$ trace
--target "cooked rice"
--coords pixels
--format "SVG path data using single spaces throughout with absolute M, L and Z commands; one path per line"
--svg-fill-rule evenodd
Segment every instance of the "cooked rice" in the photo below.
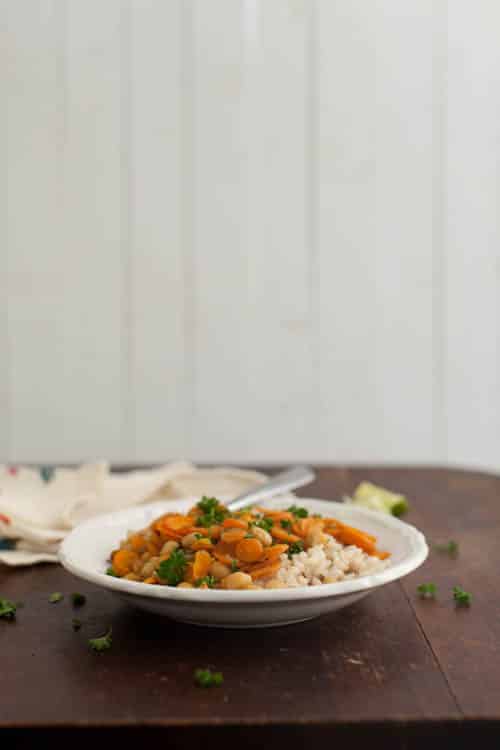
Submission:
M 265 584 L 265 588 L 281 588 L 319 585 L 325 583 L 332 583 L 382 571 L 389 565 L 389 559 L 383 560 L 367 554 L 357 546 L 344 546 L 331 537 L 323 544 L 319 544 L 297 554 L 292 555 L 290 560 L 286 553 L 281 556 L 281 566 L 276 575 Z

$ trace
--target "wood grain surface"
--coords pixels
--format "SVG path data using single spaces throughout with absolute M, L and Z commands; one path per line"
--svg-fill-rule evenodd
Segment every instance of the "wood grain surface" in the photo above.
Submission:
M 500 736 L 500 611 L 497 576 L 500 565 L 500 479 L 483 474 L 433 469 L 320 468 L 316 484 L 301 493 L 335 500 L 365 477 L 408 494 L 412 508 L 406 519 L 423 530 L 431 544 L 453 538 L 460 543 L 460 554 L 455 560 L 433 550 L 425 566 L 401 582 L 386 586 L 352 607 L 311 622 L 277 629 L 238 631 L 197 628 L 133 611 L 103 590 L 76 580 L 56 565 L 12 571 L 0 568 L 0 595 L 24 603 L 15 623 L 0 622 L 0 736 L 13 744 L 50 741 L 52 746 L 87 743 L 98 733 L 126 745 L 150 740 L 165 742 L 171 747 L 192 747 L 205 741 L 236 742 L 242 747 L 279 742 L 302 748 L 311 741 L 349 740 L 353 746 L 379 739 L 387 747 L 416 747 L 430 740 L 453 741 L 455 747 L 466 747 L 480 737 L 489 742 Z M 206 664 L 224 672 L 225 682 L 220 689 L 203 690 L 193 685 L 193 670 Z M 99 656 L 89 651 L 86 641 L 113 625 L 113 650 Z M 48 603 L 51 591 L 86 593 L 88 603 L 75 614 L 68 597 L 59 604 Z M 458 610 L 452 599 L 452 587 L 458 584 L 473 593 L 472 607 Z M 416 596 L 416 585 L 429 580 L 439 585 L 437 601 L 423 601 Z M 75 615 L 84 622 L 81 631 L 73 632 L 71 621 Z

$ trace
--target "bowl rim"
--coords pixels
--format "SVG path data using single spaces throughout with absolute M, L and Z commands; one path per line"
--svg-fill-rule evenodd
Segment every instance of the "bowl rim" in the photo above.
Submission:
M 103 572 L 81 565 L 75 561 L 72 551 L 75 544 L 79 546 L 82 542 L 81 536 L 97 526 L 113 525 L 140 511 L 153 511 L 155 507 L 162 508 L 162 513 L 166 504 L 175 511 L 175 505 L 193 503 L 200 498 L 185 498 L 162 500 L 94 517 L 77 525 L 62 542 L 59 552 L 59 559 L 64 568 L 77 577 L 102 587 L 113 592 L 146 598 L 183 602 L 232 604 L 241 602 L 256 603 L 288 602 L 339 596 L 370 590 L 402 578 L 416 569 L 426 560 L 429 550 L 425 537 L 417 528 L 395 517 L 355 505 L 314 497 L 299 497 L 298 502 L 306 507 L 308 503 L 325 503 L 331 507 L 340 506 L 361 519 L 373 519 L 379 524 L 397 530 L 407 541 L 408 553 L 403 560 L 381 571 L 335 583 L 287 588 L 250 590 L 188 589 L 165 586 L 158 586 L 112 577 Z M 277 497 L 265 502 L 270 507 L 280 508 L 280 503 L 289 504 L 290 498 Z

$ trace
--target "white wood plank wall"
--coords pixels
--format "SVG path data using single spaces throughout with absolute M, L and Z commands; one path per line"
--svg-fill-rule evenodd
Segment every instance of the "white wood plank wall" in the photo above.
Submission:
M 0 0 L 0 461 L 74 461 L 104 456 L 116 462 L 155 461 L 181 457 L 210 462 L 283 462 L 287 461 L 456 463 L 500 469 L 500 3 L 490 0 L 105 0 Z

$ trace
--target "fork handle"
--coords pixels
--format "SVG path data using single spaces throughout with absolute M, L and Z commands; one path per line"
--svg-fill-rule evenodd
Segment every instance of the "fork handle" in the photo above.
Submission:
M 278 474 L 273 477 L 267 482 L 258 486 L 227 503 L 228 510 L 232 512 L 240 510 L 259 501 L 270 498 L 277 494 L 296 489 L 312 482 L 315 477 L 315 473 L 310 467 L 304 466 L 296 466 Z

